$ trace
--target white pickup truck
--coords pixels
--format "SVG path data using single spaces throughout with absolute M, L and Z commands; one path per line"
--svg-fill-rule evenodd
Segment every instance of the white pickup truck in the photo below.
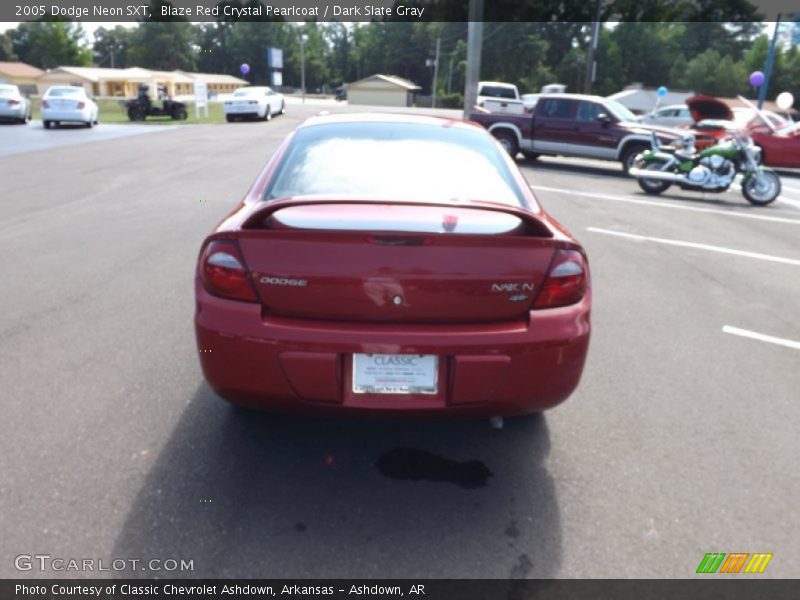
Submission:
M 516 85 L 501 82 L 485 81 L 479 82 L 477 104 L 480 108 L 495 114 L 525 114 L 525 106 L 520 97 L 518 89 Z

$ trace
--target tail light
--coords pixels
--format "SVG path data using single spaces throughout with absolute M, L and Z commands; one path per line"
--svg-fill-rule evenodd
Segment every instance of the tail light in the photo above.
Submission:
M 539 309 L 559 307 L 577 303 L 582 299 L 586 292 L 589 277 L 586 261 L 580 252 L 573 250 L 566 250 L 558 249 L 554 256 L 549 273 L 538 295 L 534 308 Z
M 78 103 L 77 101 L 76 108 L 78 109 L 82 109 L 85 107 L 85 103 L 83 101 L 79 101 Z
M 46 100 L 42 100 L 41 103 L 41 107 L 44 108 L 49 108 L 50 106 L 48 101 Z
M 11 106 L 15 106 L 20 104 L 20 101 L 15 99 L 12 99 L 8 101 L 8 104 Z
M 200 276 L 204 288 L 213 295 L 225 298 L 250 302 L 258 302 L 257 298 L 247 270 L 241 257 L 237 244 L 233 241 L 221 240 L 223 241 L 213 241 L 207 245 L 201 257 Z

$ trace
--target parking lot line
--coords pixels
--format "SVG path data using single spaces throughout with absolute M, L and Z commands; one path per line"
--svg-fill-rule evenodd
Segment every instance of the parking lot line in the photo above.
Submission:
M 707 244 L 678 240 L 654 237 L 593 227 L 587 227 L 587 231 L 620 237 L 640 241 L 646 241 L 663 244 L 703 250 L 720 253 L 733 255 L 796 266 L 800 266 L 800 259 L 795 259 L 716 246 Z
M 545 191 L 604 200 L 649 206 L 714 214 L 750 219 L 800 225 L 800 219 L 796 219 L 766 215 L 741 213 L 733 210 L 725 210 L 675 204 L 664 201 L 649 200 L 586 192 L 561 188 L 556 188 L 544 186 L 530 186 L 536 191 Z
M 765 342 L 800 350 L 800 342 L 782 338 L 780 338 L 756 332 L 726 325 L 722 327 L 722 331 L 726 333 Z

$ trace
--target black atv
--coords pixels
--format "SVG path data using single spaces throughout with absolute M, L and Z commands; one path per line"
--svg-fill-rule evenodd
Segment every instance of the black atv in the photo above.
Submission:
M 148 91 L 148 86 L 140 84 L 137 98 L 126 102 L 126 107 L 128 116 L 131 121 L 143 121 L 149 116 L 169 117 L 174 120 L 184 120 L 188 117 L 185 103 L 172 100 L 166 93 L 166 88 L 159 86 L 159 97 L 161 100 L 162 106 L 155 105 L 150 98 Z

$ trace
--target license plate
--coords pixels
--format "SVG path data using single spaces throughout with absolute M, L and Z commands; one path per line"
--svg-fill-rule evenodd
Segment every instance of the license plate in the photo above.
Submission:
M 352 389 L 353 393 L 366 394 L 437 394 L 438 356 L 432 355 L 353 354 L 353 374 Z

